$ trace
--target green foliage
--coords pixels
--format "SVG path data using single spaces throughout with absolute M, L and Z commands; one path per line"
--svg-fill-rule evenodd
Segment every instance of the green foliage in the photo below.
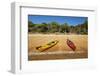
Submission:
M 28 27 L 34 27 L 36 25 L 30 21 L 28 21 Z
M 86 21 L 82 24 L 80 24 L 73 26 L 66 24 L 68 23 L 60 24 L 56 22 L 46 23 L 45 22 L 40 24 L 35 24 L 30 21 L 28 23 L 28 31 L 32 33 L 48 33 L 46 34 L 51 33 L 62 33 L 66 34 L 70 33 L 77 34 L 88 34 L 88 21 Z

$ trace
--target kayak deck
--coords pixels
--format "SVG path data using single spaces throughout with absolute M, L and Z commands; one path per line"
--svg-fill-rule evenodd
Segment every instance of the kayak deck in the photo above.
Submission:
M 40 51 L 41 52 L 46 50 L 56 45 L 59 41 L 57 40 L 53 41 L 52 41 L 47 44 L 44 44 L 46 45 L 36 47 L 36 49 Z

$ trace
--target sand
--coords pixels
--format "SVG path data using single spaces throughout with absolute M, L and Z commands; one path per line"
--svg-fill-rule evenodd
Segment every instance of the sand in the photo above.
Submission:
M 87 58 L 88 56 L 88 35 L 58 35 L 48 34 L 50 35 L 42 34 L 29 34 L 28 37 L 28 59 L 31 60 L 45 60 L 60 59 L 72 59 L 83 58 Z M 39 46 L 47 44 L 48 42 L 55 41 L 53 40 L 57 40 L 60 42 L 58 43 L 54 46 L 42 52 L 41 52 L 38 50 L 36 50 L 36 47 Z M 75 44 L 76 48 L 76 50 L 74 51 L 66 44 L 66 40 L 69 39 Z

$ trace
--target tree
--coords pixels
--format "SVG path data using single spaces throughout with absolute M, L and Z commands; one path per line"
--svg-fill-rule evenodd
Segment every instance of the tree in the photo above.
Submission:
M 40 24 L 35 24 L 30 21 L 28 21 L 28 31 L 34 33 L 66 33 L 64 34 L 68 33 L 81 34 L 88 34 L 88 23 L 87 19 L 84 23 L 75 25 L 68 25 L 67 23 L 61 24 L 57 23 L 59 22 L 53 22 L 55 21 L 48 23 L 44 22 Z
M 36 25 L 31 21 L 28 21 L 28 27 L 32 27 Z
M 50 28 L 52 29 L 50 29 L 52 33 L 60 31 L 59 30 L 59 23 L 55 22 L 51 22 L 50 24 Z
M 41 32 L 45 32 L 44 33 L 48 31 L 48 27 L 47 23 L 42 23 L 41 26 Z
M 67 23 L 65 23 L 60 26 L 62 34 L 63 33 L 69 33 L 70 29 L 70 28 Z
M 32 21 L 28 21 L 28 31 L 31 32 L 32 32 L 33 28 L 35 25 L 36 24 L 32 23 Z

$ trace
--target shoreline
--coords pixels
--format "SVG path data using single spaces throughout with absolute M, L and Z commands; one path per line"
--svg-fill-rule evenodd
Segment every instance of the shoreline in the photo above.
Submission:
M 28 36 L 56 36 L 54 35 L 59 36 L 67 36 L 65 35 L 70 36 L 89 36 L 87 35 L 83 34 L 85 35 L 79 34 L 28 34 Z

